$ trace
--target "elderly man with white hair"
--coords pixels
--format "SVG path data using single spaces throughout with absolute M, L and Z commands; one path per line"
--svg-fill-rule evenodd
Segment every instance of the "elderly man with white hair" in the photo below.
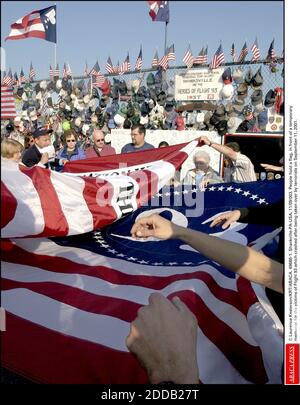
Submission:
M 196 152 L 193 158 L 194 164 L 195 164 L 195 168 L 188 171 L 185 178 L 183 180 L 184 184 L 192 185 L 196 185 L 202 188 L 207 187 L 208 184 L 213 184 L 222 183 L 223 179 L 219 176 L 217 172 L 210 167 L 210 155 L 206 152 L 201 150 Z
M 103 132 L 99 129 L 95 129 L 93 133 L 93 145 L 85 150 L 86 158 L 100 157 L 110 155 L 116 154 L 116 152 L 114 148 L 110 146 L 105 144 L 105 136 Z

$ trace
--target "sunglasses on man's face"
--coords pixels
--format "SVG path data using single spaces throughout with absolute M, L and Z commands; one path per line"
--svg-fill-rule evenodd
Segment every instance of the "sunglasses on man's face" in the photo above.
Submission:
M 96 143 L 100 142 L 104 142 L 104 139 L 99 139 L 95 141 Z
M 70 139 L 66 141 L 67 143 L 72 142 L 76 142 L 76 140 L 74 139 Z

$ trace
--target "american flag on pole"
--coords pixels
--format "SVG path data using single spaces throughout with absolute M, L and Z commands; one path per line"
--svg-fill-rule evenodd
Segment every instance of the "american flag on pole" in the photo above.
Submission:
M 14 82 L 14 80 L 12 74 L 11 68 L 10 68 L 8 73 L 4 75 L 2 83 L 2 85 L 9 87 L 13 86 Z
M 201 51 L 199 53 L 194 59 L 194 65 L 199 65 L 203 64 L 204 60 L 204 48 L 202 47 Z
M 16 116 L 15 99 L 14 101 L 13 91 L 12 87 L 1 85 L 1 120 L 12 119 L 14 119 Z
M 98 62 L 97 60 L 94 66 L 91 70 L 89 74 L 91 76 L 97 75 L 100 71 L 100 67 Z
M 53 69 L 53 78 L 59 78 L 59 66 L 57 63 L 56 68 L 57 69 Z
M 67 67 L 66 68 L 66 63 L 64 63 L 62 74 L 63 79 L 64 78 L 68 78 Z
M 106 64 L 106 71 L 111 74 L 115 73 L 114 67 L 110 57 L 108 57 Z
M 220 45 L 212 59 L 210 66 L 210 69 L 215 69 L 219 67 L 225 60 L 224 54 L 221 43 Z
M 175 61 L 175 48 L 173 43 L 169 48 L 168 51 L 168 62 L 171 61 Z
M 36 73 L 33 67 L 32 62 L 31 62 L 30 66 L 29 77 L 29 81 L 31 82 L 35 79 Z
M 248 54 L 248 50 L 246 42 L 245 42 L 240 53 L 238 60 L 239 63 L 243 63 L 247 54 Z
M 236 62 L 236 59 L 235 46 L 233 42 L 232 45 L 230 53 L 232 57 L 232 61 L 235 62 Z
M 5 40 L 14 40 L 23 39 L 31 37 L 42 39 L 52 42 L 56 43 L 56 6 L 52 6 L 44 9 L 32 11 L 32 12 L 17 20 L 15 23 L 11 24 L 11 31 L 9 35 Z
M 141 70 L 143 61 L 142 54 L 142 48 L 141 46 L 140 51 L 138 57 L 136 61 L 135 68 L 135 70 Z
M 164 70 L 166 70 L 168 67 L 168 62 L 171 60 L 175 60 L 175 54 L 174 45 L 171 45 L 166 51 L 165 55 L 159 60 L 158 65 L 159 66 Z
M 94 87 L 98 88 L 102 86 L 102 85 L 105 81 L 106 80 L 104 75 L 100 72 L 97 74 L 92 76 L 92 87 Z
M 151 65 L 153 67 L 157 67 L 159 62 L 158 51 L 156 50 L 155 54 L 152 60 Z
M 251 48 L 252 53 L 253 55 L 251 60 L 254 61 L 261 59 L 260 58 L 260 50 L 259 50 L 257 38 L 256 38 Z
M 208 260 L 199 253 L 188 249 L 181 241 L 133 241 L 129 232 L 136 218 L 146 213 L 159 212 L 173 221 L 211 234 L 209 224 L 216 214 L 230 208 L 269 203 L 277 200 L 283 192 L 282 182 L 274 181 L 210 186 L 205 193 L 191 189 L 166 191 L 160 188 L 172 173 L 169 169 L 180 161 L 178 153 L 192 153 L 192 149 L 172 148 L 166 151 L 138 152 L 127 156 L 130 165 L 149 163 L 145 173 L 150 181 L 150 173 L 156 173 L 158 181 L 165 180 L 155 189 L 160 189 L 149 203 L 125 216 L 108 226 L 83 235 L 47 239 L 41 235 L 37 238 L 6 239 L 2 240 L 2 305 L 6 312 L 6 331 L 2 336 L 2 365 L 35 381 L 46 383 L 147 383 L 146 373 L 126 347 L 125 339 L 129 332 L 130 322 L 136 317 L 138 308 L 147 303 L 150 294 L 156 290 L 168 297 L 179 296 L 194 313 L 198 321 L 197 355 L 199 360 L 199 372 L 202 383 L 243 384 L 281 384 L 282 352 L 282 325 L 269 305 L 264 290 Z M 36 224 L 40 224 L 41 213 L 53 215 L 52 222 L 57 230 L 65 228 L 64 223 L 54 224 L 58 218 L 65 221 L 79 232 L 92 228 L 101 213 L 92 207 L 94 179 L 49 172 L 38 167 L 29 169 L 6 165 L 3 178 L 2 199 L 10 209 L 6 211 L 4 222 L 7 233 L 10 224 L 10 234 L 21 231 L 17 217 L 25 207 L 37 218 Z M 237 223 L 229 231 L 217 232 L 217 236 L 262 248 L 269 244 L 277 231 L 272 228 Z M 113 200 L 120 209 L 126 210 L 126 196 L 132 203 L 143 185 L 135 183 L 136 173 L 127 174 L 128 186 L 124 190 L 124 177 L 111 176 L 106 172 L 106 181 L 124 202 Z M 197 201 L 203 199 L 203 214 L 192 218 L 188 213 L 188 199 L 183 199 L 184 194 Z M 110 157 L 100 164 L 102 170 L 113 169 L 119 157 Z M 76 162 L 77 173 L 97 167 L 97 163 Z M 27 234 L 35 226 L 29 218 L 21 216 L 23 233 Z M 14 196 L 25 198 L 15 211 L 11 210 Z M 19 183 L 27 190 L 26 197 L 19 194 Z M 29 203 L 32 198 L 44 203 L 33 206 Z M 116 218 L 112 214 L 105 222 L 110 223 Z M 88 206 L 94 214 L 81 211 Z M 54 217 L 58 208 L 64 215 Z M 80 189 L 72 187 L 78 182 L 82 183 Z M 78 198 L 84 198 L 86 204 L 81 204 Z M 51 228 L 51 219 L 45 221 Z M 133 194 L 130 183 L 135 184 Z
M 22 68 L 20 73 L 19 80 L 19 84 L 22 85 L 24 83 L 26 83 L 26 78 L 23 71 L 23 68 Z
M 153 22 L 154 21 L 160 21 L 168 23 L 169 21 L 169 2 L 167 1 L 148 1 L 150 8 L 149 14 Z
M 17 74 L 15 71 L 13 78 L 13 85 L 15 86 L 19 86 L 19 79 Z
M 183 62 L 185 63 L 188 68 L 191 68 L 192 67 L 194 62 L 194 58 L 192 54 L 190 44 L 183 58 Z
M 51 65 L 50 64 L 49 72 L 49 76 L 52 81 L 54 77 L 54 70 L 53 70 Z
M 130 61 L 129 58 L 129 53 L 128 53 L 126 58 L 122 64 L 121 65 L 118 73 L 120 74 L 118 75 L 121 75 L 129 71 L 130 71 L 131 67 Z
M 268 52 L 266 60 L 269 61 L 274 61 L 272 60 L 276 59 L 276 54 L 274 48 L 274 42 L 275 40 L 273 39 L 268 50 Z

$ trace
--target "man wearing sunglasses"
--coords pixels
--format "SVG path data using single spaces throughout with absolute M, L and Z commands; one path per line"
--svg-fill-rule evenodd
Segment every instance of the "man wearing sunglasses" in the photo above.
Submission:
M 93 145 L 85 150 L 86 158 L 102 157 L 103 156 L 112 155 L 116 154 L 116 152 L 114 148 L 110 146 L 105 144 L 105 138 L 104 134 L 101 130 L 97 129 L 95 129 L 92 136 L 93 138 Z

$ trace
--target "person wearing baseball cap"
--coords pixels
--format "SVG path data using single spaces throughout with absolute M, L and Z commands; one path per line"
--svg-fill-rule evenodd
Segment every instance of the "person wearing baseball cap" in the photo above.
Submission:
M 22 159 L 23 164 L 27 166 L 27 167 L 31 167 L 37 165 L 41 167 L 45 168 L 45 166 L 48 162 L 49 157 L 47 152 L 43 152 L 43 148 L 49 146 L 51 142 L 50 135 L 48 135 L 54 131 L 45 127 L 38 127 L 32 134 L 34 141 L 33 145 L 28 148 L 25 152 Z

